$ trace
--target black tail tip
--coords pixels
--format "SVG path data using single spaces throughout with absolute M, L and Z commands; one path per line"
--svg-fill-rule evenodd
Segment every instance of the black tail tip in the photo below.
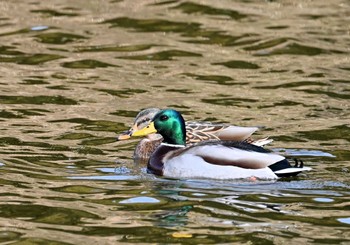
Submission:
M 302 160 L 295 158 L 293 159 L 295 163 L 294 168 L 303 168 L 304 166 L 304 162 Z

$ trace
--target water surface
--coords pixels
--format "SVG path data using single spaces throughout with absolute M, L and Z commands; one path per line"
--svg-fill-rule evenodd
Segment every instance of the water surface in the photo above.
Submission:
M 18 1 L 1 1 L 0 32 L 0 147 L 1 194 L 0 211 L 0 241 L 9 244 L 70 244 L 169 243 L 208 244 L 219 243 L 258 244 L 348 244 L 350 223 L 349 200 L 350 143 L 349 106 L 350 91 L 349 32 L 350 3 L 344 0 L 307 2 L 303 1 L 193 1 Z M 245 126 L 263 126 L 256 138 L 269 136 L 275 140 L 268 148 L 288 156 L 300 158 L 314 170 L 295 178 L 272 181 L 256 181 L 170 180 L 147 174 L 144 166 L 134 164 L 132 156 L 137 140 L 116 142 L 117 133 L 128 129 L 139 109 L 155 106 L 177 108 L 190 120 L 207 120 Z

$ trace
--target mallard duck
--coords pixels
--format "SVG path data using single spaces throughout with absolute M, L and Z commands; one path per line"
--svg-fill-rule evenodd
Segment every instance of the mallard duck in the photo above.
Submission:
M 186 122 L 186 144 L 191 145 L 206 140 L 230 140 L 241 141 L 246 140 L 253 144 L 262 146 L 271 142 L 272 142 L 272 139 L 265 138 L 254 141 L 249 138 L 254 132 L 258 130 L 258 127 L 242 127 L 223 124 L 215 124 L 208 122 Z M 149 134 L 146 138 L 142 139 L 137 145 L 135 149 L 133 158 L 139 162 L 147 162 L 150 156 L 163 140 L 162 136 L 159 134 Z M 126 140 L 130 138 L 131 134 L 147 126 L 158 112 L 162 110 L 158 108 L 148 108 L 139 112 L 136 117 L 132 126 L 128 131 L 124 132 L 118 136 L 118 140 Z
M 301 161 L 292 166 L 286 158 L 280 155 L 271 152 L 261 147 L 246 142 L 238 141 L 232 141 L 214 140 L 204 141 L 190 146 L 186 146 L 186 132 L 185 121 L 180 113 L 171 109 L 166 109 L 157 113 L 149 125 L 142 129 L 132 133 L 132 136 L 142 136 L 155 133 L 162 135 L 163 141 L 152 154 L 147 166 L 148 171 L 154 174 L 174 178 L 198 178 L 227 179 L 248 178 L 252 177 L 264 179 L 276 179 L 279 177 L 294 176 L 304 171 L 311 170 L 309 167 L 304 167 Z

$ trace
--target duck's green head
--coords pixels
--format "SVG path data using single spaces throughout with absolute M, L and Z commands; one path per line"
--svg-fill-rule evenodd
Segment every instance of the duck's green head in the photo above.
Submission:
M 156 114 L 149 125 L 143 129 L 136 132 L 131 135 L 134 136 L 142 136 L 153 133 L 157 132 L 157 133 L 161 134 L 164 139 L 164 143 L 174 144 L 179 145 L 186 145 L 186 135 L 185 122 L 183 118 L 179 112 L 175 110 L 170 109 L 166 109 L 161 111 Z

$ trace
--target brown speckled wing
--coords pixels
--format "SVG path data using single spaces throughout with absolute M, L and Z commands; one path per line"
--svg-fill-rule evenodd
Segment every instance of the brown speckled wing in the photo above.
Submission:
M 189 123 L 187 124 L 186 125 L 186 143 L 189 145 L 197 143 L 202 141 L 213 140 L 219 140 L 219 138 L 216 134 L 220 131 L 228 127 L 225 125 L 204 124 L 194 123 Z
M 197 143 L 201 141 L 214 140 L 218 140 L 243 141 L 250 137 L 258 128 L 256 127 L 243 127 L 230 125 L 220 124 L 213 124 L 205 122 L 191 122 L 186 124 L 187 135 L 187 143 L 190 144 Z

